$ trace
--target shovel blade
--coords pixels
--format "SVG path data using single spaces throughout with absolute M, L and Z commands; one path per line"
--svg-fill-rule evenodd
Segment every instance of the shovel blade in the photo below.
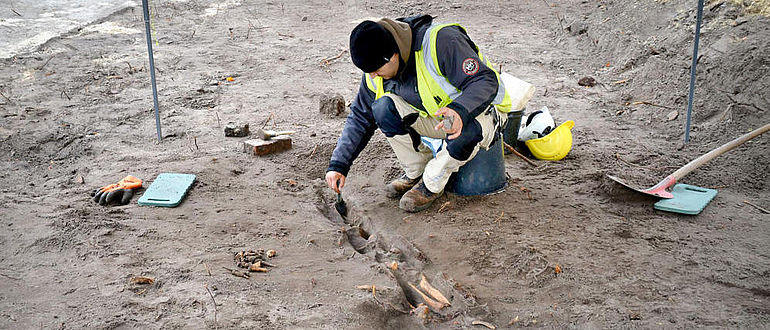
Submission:
M 627 183 L 622 179 L 608 174 L 607 177 L 616 182 L 627 188 L 649 196 L 668 199 L 673 198 L 673 195 L 665 189 L 674 184 L 676 180 L 671 176 L 666 178 L 654 186 L 646 189 L 636 187 Z

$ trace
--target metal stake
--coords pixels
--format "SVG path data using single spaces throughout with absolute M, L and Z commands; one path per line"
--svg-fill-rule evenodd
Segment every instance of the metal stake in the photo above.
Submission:
M 691 122 L 691 117 L 693 100 L 695 83 L 696 68 L 698 57 L 698 51 L 700 35 L 700 30 L 702 19 L 704 3 L 704 0 L 699 0 L 698 3 L 696 21 L 696 27 L 693 53 L 691 69 L 688 102 L 685 133 L 684 143 L 687 144 L 689 141 Z
M 154 61 L 153 54 L 150 21 L 149 9 L 148 0 L 142 0 L 143 10 L 143 14 L 145 23 L 146 37 L 149 57 L 149 61 L 151 80 L 153 96 L 155 117 L 157 134 L 158 142 L 160 143 L 162 139 L 161 130 L 161 126 L 159 116 L 159 112 L 156 82 Z

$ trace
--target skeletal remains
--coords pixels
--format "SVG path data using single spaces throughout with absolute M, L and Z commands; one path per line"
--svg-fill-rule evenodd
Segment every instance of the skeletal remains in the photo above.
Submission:
M 266 261 L 276 255 L 276 250 L 267 250 L 267 252 L 263 249 L 258 249 L 257 251 L 251 250 L 244 250 L 237 252 L 234 256 L 234 260 L 237 266 L 241 268 L 245 268 L 252 272 L 267 272 L 270 270 L 264 267 L 274 267 L 274 265 Z
M 438 313 L 444 308 L 451 305 L 450 301 L 437 289 L 432 285 L 430 283 L 425 275 L 421 273 L 420 277 L 419 288 L 405 279 L 405 275 L 398 267 L 396 262 L 393 262 L 388 268 L 398 284 L 404 293 L 405 297 L 412 308 L 416 308 L 421 305 L 425 305 L 432 311 Z

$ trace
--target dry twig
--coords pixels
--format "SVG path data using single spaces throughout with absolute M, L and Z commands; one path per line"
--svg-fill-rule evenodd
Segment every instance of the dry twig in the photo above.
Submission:
M 318 148 L 318 144 L 317 143 L 311 152 L 307 157 L 308 158 L 312 158 L 313 154 L 314 155 Z
M 208 276 L 212 276 L 210 269 L 207 263 L 204 263 L 204 266 L 208 274 Z
M 744 200 L 744 204 L 745 203 L 749 205 L 754 207 L 763 213 L 768 214 L 770 214 L 770 211 L 759 206 L 748 201 L 749 200 Z
M 637 102 L 632 102 L 631 105 L 647 105 L 664 108 L 667 109 L 674 109 L 674 108 L 667 106 L 659 105 L 651 102 L 645 101 L 635 101 Z
M 5 277 L 10 279 L 19 281 L 23 279 L 22 278 L 11 276 L 6 274 L 0 273 L 0 276 Z
M 499 217 L 495 220 L 495 222 L 499 222 L 501 219 L 502 221 L 502 219 L 504 215 L 504 211 L 501 211 L 501 213 Z
M 554 13 L 560 26 L 561 32 L 562 34 L 564 30 L 564 28 L 562 24 L 561 19 L 558 15 L 557 13 Z M 545 0 L 543 0 L 547 7 L 552 8 L 552 6 Z
M 322 59 L 320 62 L 321 65 L 329 66 L 331 63 L 333 61 L 340 58 L 341 57 L 348 51 L 346 50 L 342 50 L 338 55 L 327 58 Z
M 731 94 L 725 91 L 722 91 L 728 99 L 729 99 L 735 104 L 741 106 L 749 106 L 754 108 L 763 112 L 768 111 L 765 109 L 761 108 L 754 104 L 749 103 L 737 102 L 734 98 L 729 95 Z
M 204 285 L 211 298 L 214 305 L 214 309 L 215 313 L 214 314 L 215 328 L 218 328 L 217 321 L 217 315 L 218 311 L 217 308 L 217 304 L 213 295 L 207 284 Z
M 532 166 L 537 167 L 538 167 L 538 165 L 517 151 L 511 146 L 506 143 L 504 143 L 505 148 L 513 153 L 525 161 Z
M 51 56 L 42 66 L 38 68 L 39 71 L 43 69 L 56 55 L 55 54 Z
M 13 103 L 10 99 L 1 92 L 0 91 L 0 96 L 1 96 L 9 103 Z
M 450 205 L 451 203 L 452 202 L 448 201 L 442 204 L 442 205 L 437 212 L 437 213 L 441 213 L 447 209 Z
M 274 112 L 270 112 L 270 114 L 266 120 L 264 122 L 261 128 L 264 129 L 270 121 L 272 118 L 273 122 L 273 127 L 275 127 L 276 126 L 274 116 L 275 118 L 275 114 Z

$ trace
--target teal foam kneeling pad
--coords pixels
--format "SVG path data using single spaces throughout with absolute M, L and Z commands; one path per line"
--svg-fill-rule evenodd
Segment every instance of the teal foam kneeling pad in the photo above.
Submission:
M 670 199 L 662 199 L 654 204 L 654 208 L 660 210 L 670 212 L 692 215 L 696 215 L 700 213 L 717 194 L 717 190 L 713 189 L 704 188 L 696 186 L 684 184 L 676 184 L 671 192 L 674 197 Z
M 170 173 L 160 173 L 141 197 L 138 201 L 138 205 L 149 206 L 174 207 L 180 204 L 196 179 L 196 176 L 192 174 Z

